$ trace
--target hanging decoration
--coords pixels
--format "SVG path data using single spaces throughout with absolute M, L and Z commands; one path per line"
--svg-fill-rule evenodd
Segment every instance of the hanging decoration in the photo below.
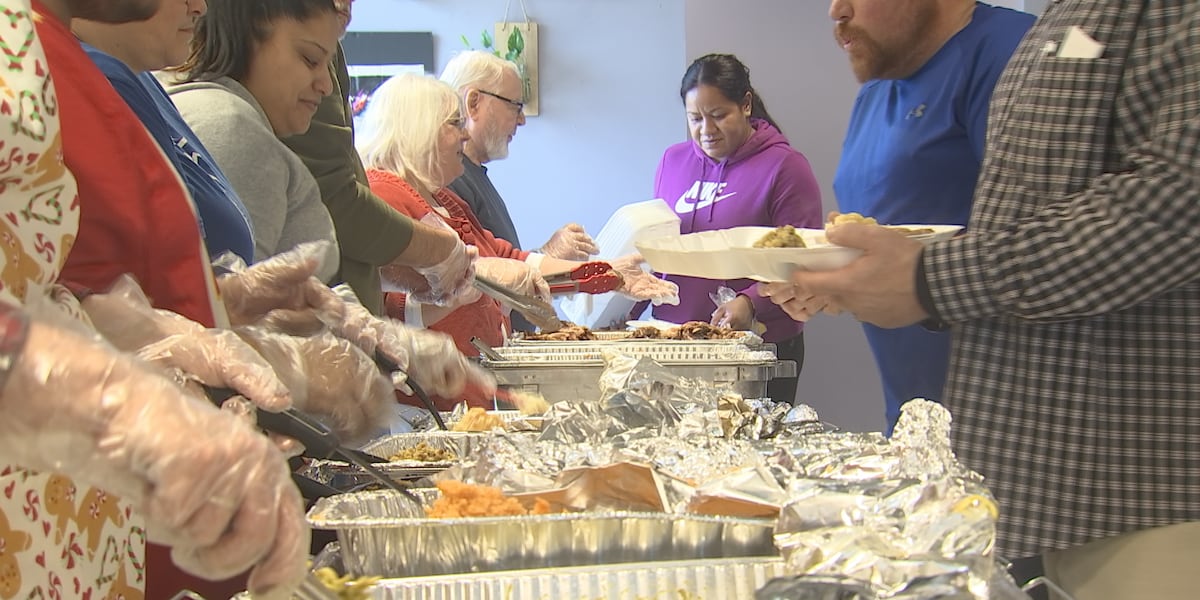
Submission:
M 525 103 L 524 112 L 526 116 L 536 116 L 540 112 L 538 87 L 538 24 L 530 20 L 524 0 L 519 0 L 523 21 L 507 21 L 511 5 L 511 0 L 506 0 L 505 10 L 503 20 L 495 24 L 494 30 L 495 50 L 496 54 L 516 63 L 524 81 Z

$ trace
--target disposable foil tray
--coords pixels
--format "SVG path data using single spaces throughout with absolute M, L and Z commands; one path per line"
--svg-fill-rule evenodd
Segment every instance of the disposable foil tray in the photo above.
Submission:
M 771 578 L 785 575 L 785 564 L 777 557 L 713 559 L 543 569 L 535 572 L 517 571 L 392 579 L 382 580 L 370 597 L 379 600 L 473 600 L 478 599 L 539 600 L 585 598 L 591 600 L 661 599 L 666 600 L 731 600 L 752 598 L 755 590 L 764 586 Z
M 762 339 L 754 333 L 746 332 L 742 335 L 732 338 L 693 340 L 679 340 L 648 338 L 631 338 L 632 331 L 598 331 L 592 330 L 592 334 L 597 339 L 591 340 L 568 340 L 564 341 L 540 340 L 533 340 L 522 337 L 513 337 L 506 341 L 506 345 L 513 346 L 533 346 L 545 344 L 559 344 L 576 345 L 599 344 L 628 343 L 645 344 L 649 343 L 711 345 L 720 346 L 739 345 L 751 347 L 762 345 Z
M 315 528 L 336 530 L 347 572 L 356 575 L 379 575 L 385 578 L 640 562 L 777 555 L 772 538 L 775 520 L 657 513 L 612 512 L 448 519 L 426 518 L 394 492 L 378 491 L 342 495 L 319 500 L 308 513 L 308 522 Z
M 793 361 L 779 361 L 771 350 L 753 350 L 743 346 L 684 343 L 632 343 L 604 346 L 593 344 L 543 344 L 535 346 L 512 346 L 495 349 L 504 356 L 503 360 L 483 360 L 482 364 L 491 371 L 500 387 L 539 393 L 552 403 L 597 398 L 600 392 L 598 381 L 604 369 L 603 352 L 610 349 L 626 355 L 651 358 L 675 375 L 729 386 L 747 399 L 767 396 L 767 382 L 772 379 L 797 376 L 797 364 Z
M 465 432 L 427 431 L 395 434 L 379 438 L 363 446 L 362 450 L 367 453 L 379 457 L 384 460 L 399 453 L 403 450 L 424 443 L 433 448 L 449 450 L 459 458 L 465 458 L 473 454 L 482 445 L 484 438 L 484 434 Z M 405 465 L 422 466 L 414 461 L 405 461 Z
M 380 438 L 369 443 L 361 448 L 365 453 L 373 455 L 384 461 L 374 464 L 377 470 L 397 481 L 413 480 L 432 475 L 450 467 L 460 459 L 470 456 L 482 442 L 483 434 L 460 432 L 430 431 L 396 434 Z M 302 475 L 343 491 L 357 489 L 362 486 L 374 484 L 375 478 L 350 463 L 332 460 L 321 460 L 312 462 L 301 471 Z M 456 456 L 456 460 L 432 462 L 407 460 L 403 461 L 387 461 L 403 449 L 416 446 L 422 442 L 433 448 L 449 450 Z
M 664 365 L 726 363 L 751 364 L 769 363 L 778 359 L 773 351 L 753 348 L 735 344 L 712 344 L 705 341 L 629 341 L 617 343 L 571 342 L 541 342 L 522 345 L 499 347 L 494 349 L 504 360 L 486 360 L 489 367 L 518 363 L 523 365 L 553 363 L 582 364 L 602 364 L 604 351 L 613 351 L 636 358 L 649 358 Z

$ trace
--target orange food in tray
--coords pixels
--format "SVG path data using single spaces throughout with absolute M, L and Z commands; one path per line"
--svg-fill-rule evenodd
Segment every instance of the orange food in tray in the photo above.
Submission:
M 426 511 L 427 517 L 438 518 L 484 517 L 548 514 L 551 512 L 549 503 L 541 499 L 537 499 L 532 510 L 527 510 L 517 499 L 504 495 L 502 491 L 494 487 L 469 484 L 457 481 L 441 481 L 436 484 L 442 495 Z

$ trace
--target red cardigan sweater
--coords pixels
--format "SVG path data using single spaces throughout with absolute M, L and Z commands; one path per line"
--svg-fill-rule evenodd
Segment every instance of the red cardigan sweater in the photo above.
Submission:
M 511 323 L 499 303 L 486 295 L 474 302 L 456 309 L 444 318 L 427 328 L 451 335 L 459 350 L 470 357 L 479 354 L 470 343 L 471 337 L 477 337 L 490 345 L 503 345 L 504 333 L 511 330 Z M 482 226 L 465 201 L 444 187 L 435 193 L 435 197 L 450 216 L 438 215 L 458 233 L 465 244 L 477 246 L 480 257 L 497 257 L 524 260 L 530 252 L 518 250 L 509 243 L 496 237 Z M 403 214 L 418 220 L 435 211 L 410 184 L 394 173 L 369 168 L 367 175 L 372 192 Z M 404 320 L 406 295 L 402 293 L 385 293 L 385 312 L 391 318 Z M 472 406 L 491 407 L 491 398 L 468 396 L 465 400 Z M 440 409 L 450 409 L 459 399 L 433 398 Z

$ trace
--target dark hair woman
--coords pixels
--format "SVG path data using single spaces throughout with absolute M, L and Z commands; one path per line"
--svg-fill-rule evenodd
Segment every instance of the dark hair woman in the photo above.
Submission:
M 330 66 L 343 30 L 343 21 L 334 0 L 209 0 L 207 14 L 198 21 L 190 55 L 184 64 L 159 76 L 185 120 L 208 149 L 244 203 L 251 219 L 255 246 L 254 261 L 279 254 L 305 242 L 323 240 L 334 242 L 319 277 L 329 279 L 338 266 L 336 237 L 330 215 L 323 204 L 316 181 L 301 160 L 279 139 L 306 132 L 321 100 L 333 91 Z
M 664 154 L 656 176 L 655 197 L 664 199 L 681 218 L 681 234 L 745 226 L 772 226 L 821 227 L 822 215 L 819 187 L 806 157 L 791 147 L 750 82 L 750 70 L 732 54 L 710 54 L 695 60 L 685 72 L 680 88 L 691 140 L 671 146 Z M 700 320 L 741 329 L 753 329 L 755 321 L 765 328 L 762 338 L 777 345 L 779 357 L 802 364 L 804 351 L 801 323 L 794 321 L 769 300 L 758 296 L 755 282 L 748 280 L 725 281 L 679 276 L 665 276 L 679 286 L 681 304 L 655 306 L 653 317 L 678 323 Z M 795 400 L 796 378 L 772 380 L 767 391 L 774 400 L 790 402 Z M 737 293 L 732 299 L 722 298 L 717 291 L 723 286 Z

